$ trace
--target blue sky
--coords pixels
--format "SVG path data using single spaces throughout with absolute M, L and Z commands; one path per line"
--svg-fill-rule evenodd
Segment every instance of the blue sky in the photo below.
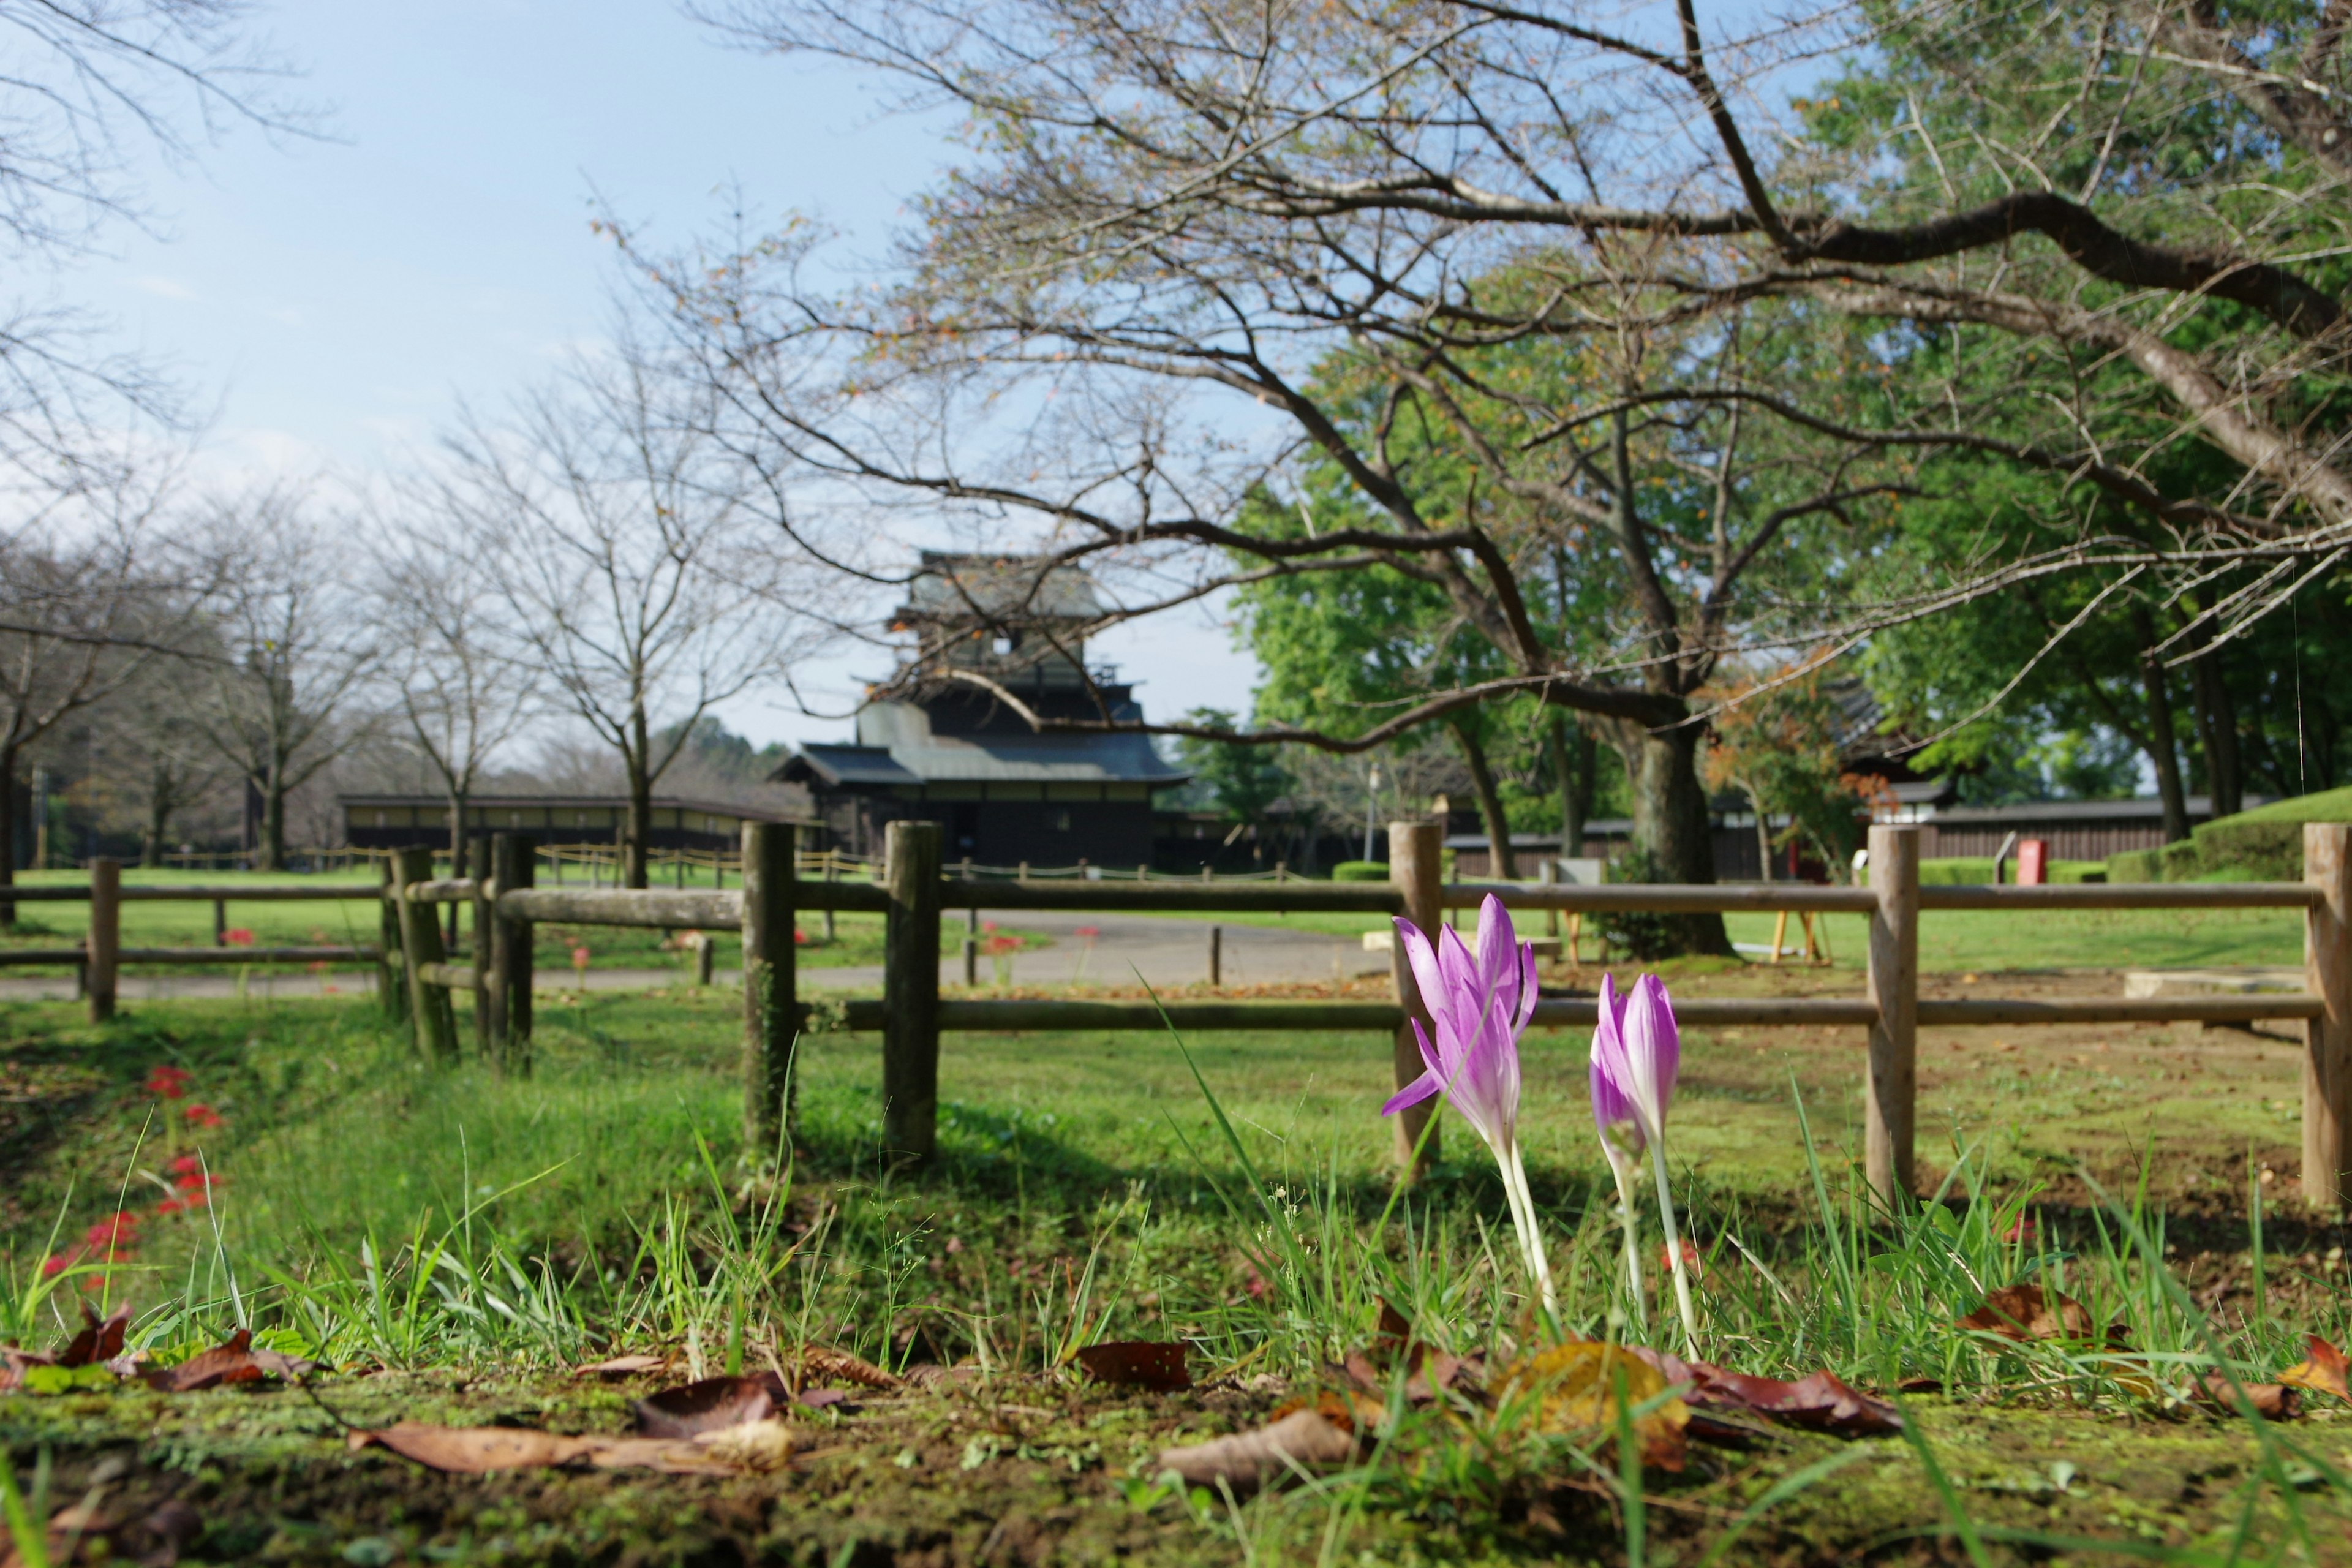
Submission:
M 656 236 L 682 239 L 718 216 L 735 184 L 756 212 L 811 211 L 844 233 L 851 250 L 875 256 L 906 202 L 952 153 L 946 120 L 887 115 L 870 82 L 833 68 L 735 53 L 658 0 L 411 0 L 392 6 L 311 0 L 259 13 L 261 26 L 309 75 L 298 91 L 326 110 L 324 141 L 287 140 L 237 130 L 190 167 L 150 166 L 142 177 L 161 233 L 115 230 L 102 257 L 77 260 L 57 279 L 57 292 L 117 321 L 127 342 L 165 361 L 215 409 L 208 466 L 233 472 L 362 475 L 396 466 L 430 442 L 461 399 L 489 407 L 551 371 L 557 354 L 605 331 L 610 255 L 588 230 L 592 193 Z M 1099 651 L 1141 680 L 1149 710 L 1162 717 L 1203 703 L 1245 710 L 1255 666 L 1206 615 L 1108 638 Z M 732 704 L 729 722 L 758 740 L 838 737 L 844 726 L 793 713 L 778 695 Z M 870 653 L 818 673 L 814 686 L 838 699 L 875 661 Z

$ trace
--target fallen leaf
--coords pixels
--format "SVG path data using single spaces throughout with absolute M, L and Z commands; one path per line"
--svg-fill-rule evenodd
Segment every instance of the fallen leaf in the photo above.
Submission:
M 1538 1429 L 1558 1434 L 1613 1434 L 1618 1423 L 1621 1377 L 1622 1399 L 1635 1408 L 1657 1399 L 1670 1386 L 1661 1370 L 1623 1347 L 1592 1342 L 1570 1342 L 1521 1359 L 1504 1373 L 1500 1392 L 1537 1397 Z M 1680 1397 L 1670 1397 L 1633 1422 L 1645 1464 L 1675 1472 L 1683 1468 L 1689 1408 Z
M 1379 1299 L 1381 1310 L 1376 1332 L 1380 1348 L 1402 1351 L 1412 1339 L 1412 1327 L 1409 1320 L 1383 1296 Z
M 2300 1400 L 2294 1390 L 2277 1384 L 2242 1382 L 2238 1385 L 2259 1415 L 2268 1420 L 2293 1420 L 2300 1412 Z M 2203 1373 L 2192 1387 L 2192 1395 L 2229 1415 L 2243 1414 L 2230 1380 L 2218 1370 Z
M 1161 1393 L 1188 1390 L 1193 1385 L 1186 1363 L 1187 1348 L 1182 1342 L 1108 1342 L 1078 1350 L 1076 1359 L 1092 1379 L 1112 1386 L 1139 1387 Z
M 2352 1401 L 2352 1386 L 2347 1386 L 2347 1364 L 2345 1353 L 2325 1338 L 2315 1334 L 2308 1336 L 2308 1358 L 2279 1374 L 2281 1384 L 2298 1388 L 2329 1394 L 2338 1398 Z
M 453 1473 L 480 1474 L 510 1469 L 589 1465 L 600 1468 L 648 1468 L 672 1473 L 731 1474 L 775 1469 L 789 1460 L 793 1445 L 782 1423 L 772 1417 L 719 1428 L 682 1440 L 657 1437 L 564 1436 L 527 1428 L 499 1427 L 450 1427 L 406 1422 L 379 1430 L 353 1429 L 346 1440 L 352 1450 L 378 1445 L 430 1468 Z
M 876 1389 L 895 1389 L 902 1386 L 902 1380 L 885 1370 L 845 1351 L 832 1347 L 806 1346 L 785 1360 L 788 1382 L 798 1386 L 833 1383 L 847 1383 Z
M 669 1363 L 669 1356 L 636 1353 L 618 1356 L 574 1368 L 572 1375 L 581 1377 L 591 1376 L 616 1379 L 661 1370 Z
M 121 1354 L 125 1334 L 133 1311 L 127 1302 L 101 1321 L 86 1300 L 79 1304 L 86 1323 L 56 1358 L 54 1364 L 69 1368 L 107 1362 Z
M 774 1413 L 780 1384 L 769 1376 L 727 1377 L 723 1375 L 665 1390 L 635 1403 L 634 1409 L 640 1436 L 676 1440 L 767 1418 Z
M 1668 1384 L 1689 1384 L 1688 1403 L 1697 1410 L 1749 1412 L 1790 1426 L 1843 1436 L 1884 1436 L 1901 1432 L 1901 1417 L 1893 1405 L 1852 1388 L 1824 1368 L 1792 1382 L 1729 1371 L 1706 1363 L 1686 1363 L 1665 1353 L 1637 1349 L 1634 1353 L 1654 1365 Z
M 1343 1463 L 1355 1453 L 1354 1433 L 1337 1425 L 1318 1408 L 1298 1409 L 1260 1428 L 1217 1438 L 1207 1443 L 1161 1451 L 1157 1468 L 1174 1472 L 1187 1486 L 1213 1486 L 1222 1482 L 1238 1494 L 1254 1490 L 1295 1467 L 1310 1468 Z
M 2101 1337 L 2085 1308 L 2074 1299 L 2035 1284 L 2020 1284 L 1991 1290 L 1983 1306 L 1956 1321 L 1964 1330 L 1990 1332 L 2017 1342 L 2059 1339 L 2087 1340 L 2103 1337 L 2112 1345 L 2123 1339 L 2122 1325 L 2114 1325 Z
M 268 1350 L 252 1350 L 250 1330 L 240 1328 L 223 1344 L 205 1351 L 176 1365 L 151 1370 L 141 1374 L 150 1386 L 167 1393 L 183 1393 L 277 1377 L 298 1375 L 311 1369 L 316 1363 Z

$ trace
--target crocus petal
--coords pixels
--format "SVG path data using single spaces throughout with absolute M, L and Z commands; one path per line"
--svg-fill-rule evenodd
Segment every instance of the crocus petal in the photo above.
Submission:
M 1597 1055 L 1590 1064 L 1590 1083 L 1594 1121 L 1606 1146 L 1615 1147 L 1611 1142 L 1614 1130 L 1629 1123 L 1636 1124 L 1632 1105 Z
M 1385 1103 L 1381 1111 L 1382 1116 L 1392 1115 L 1412 1105 L 1429 1099 L 1440 1091 L 1441 1083 L 1433 1072 L 1425 1071 Z
M 1497 897 L 1490 893 L 1482 901 L 1478 928 L 1478 957 L 1481 984 L 1490 993 L 1499 994 L 1515 979 L 1519 951 L 1515 928 L 1506 907 Z
M 1399 940 L 1402 942 L 1410 968 L 1423 1003 L 1434 1015 L 1447 994 L 1438 956 L 1425 933 L 1407 920 L 1398 917 L 1394 921 Z
M 1666 989 L 1654 974 L 1644 974 L 1636 982 L 1627 1001 L 1622 1036 L 1628 1071 L 1622 1084 L 1642 1119 L 1645 1134 L 1654 1141 L 1660 1139 L 1679 1070 L 1679 1037 Z

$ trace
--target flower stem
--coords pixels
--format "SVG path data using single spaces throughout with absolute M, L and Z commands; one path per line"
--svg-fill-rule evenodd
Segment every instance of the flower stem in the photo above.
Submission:
M 1697 1359 L 1699 1351 L 1696 1313 L 1688 1281 L 1686 1264 L 1682 1253 L 1668 1183 L 1668 1173 L 1662 1135 L 1650 1141 L 1662 1222 L 1681 1317 L 1685 1334 L 1686 1354 L 1692 1359 Z
M 1612 1148 L 1604 1148 L 1618 1188 L 1621 1227 L 1623 1236 L 1626 1270 L 1633 1319 L 1641 1326 L 1646 1329 L 1646 1304 L 1640 1265 L 1636 1221 L 1628 1157 Z
M 1559 1316 L 1556 1293 L 1520 1150 L 1513 1143 L 1505 1179 L 1507 1186 L 1515 1188 L 1514 1205 L 1516 1217 L 1519 1219 L 1523 1252 L 1538 1287 L 1544 1312 L 1557 1328 Z

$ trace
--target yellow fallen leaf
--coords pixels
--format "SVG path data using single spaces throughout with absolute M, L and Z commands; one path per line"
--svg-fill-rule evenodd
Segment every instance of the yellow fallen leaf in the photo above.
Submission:
M 1498 1387 L 1506 1399 L 1517 1395 L 1536 1397 L 1538 1430 L 1563 1435 L 1615 1434 L 1619 1418 L 1618 1390 L 1636 1412 L 1665 1393 L 1668 1386 L 1662 1373 L 1622 1347 L 1594 1342 L 1574 1342 L 1558 1345 L 1521 1359 L 1507 1370 Z M 1672 1397 L 1634 1418 L 1633 1426 L 1645 1464 L 1677 1472 L 1682 1468 L 1689 1409 L 1679 1397 Z

